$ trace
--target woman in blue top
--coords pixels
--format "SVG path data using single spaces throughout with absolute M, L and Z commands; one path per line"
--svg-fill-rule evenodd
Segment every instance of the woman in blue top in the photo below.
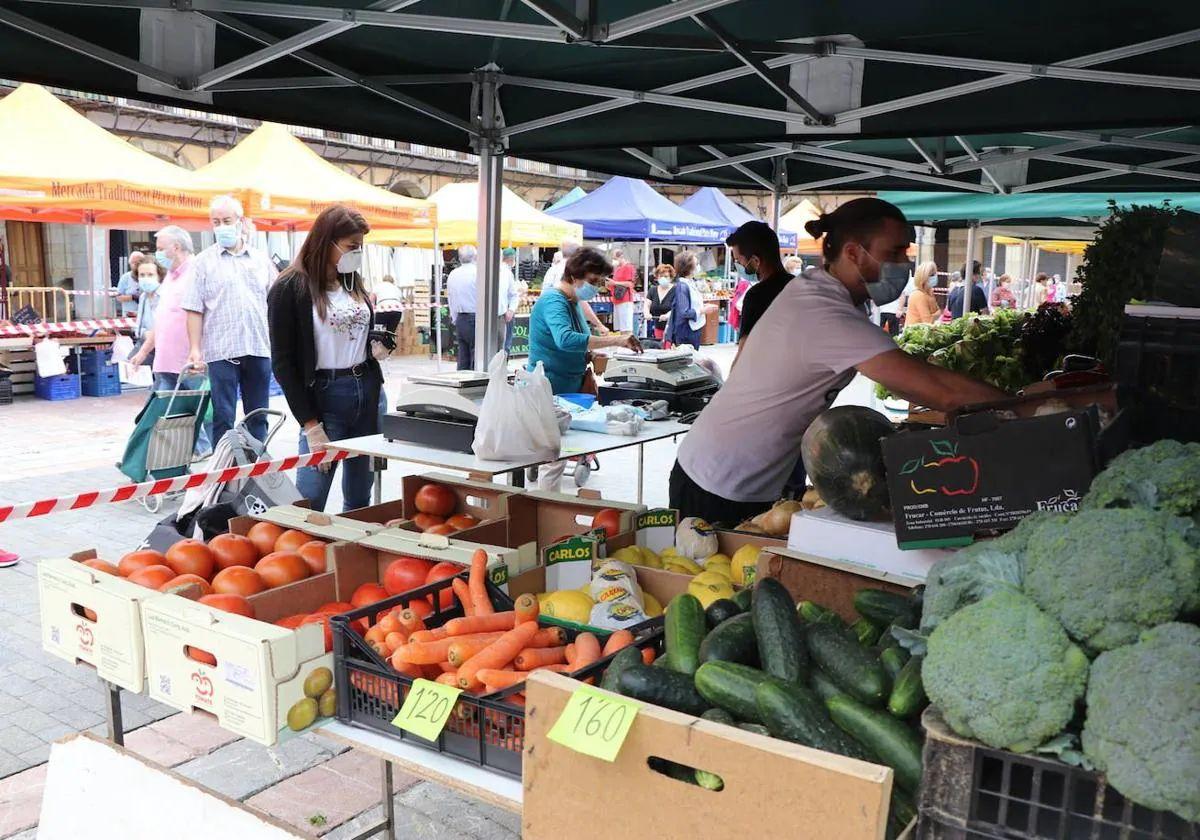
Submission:
M 611 263 L 596 249 L 584 247 L 577 250 L 566 262 L 561 280 L 544 287 L 530 315 L 528 368 L 532 370 L 540 361 L 554 393 L 580 393 L 591 350 L 622 345 L 640 353 L 641 343 L 632 335 L 593 336 L 580 303 L 593 297 L 614 269 Z M 556 461 L 539 468 L 538 487 L 543 490 L 557 490 L 566 462 Z
M 697 351 L 701 347 L 701 331 L 705 324 L 703 296 L 696 286 L 692 276 L 697 266 L 697 260 L 693 252 L 680 252 L 674 262 L 676 277 L 672 306 L 663 340 L 669 341 L 674 348 L 689 344 Z

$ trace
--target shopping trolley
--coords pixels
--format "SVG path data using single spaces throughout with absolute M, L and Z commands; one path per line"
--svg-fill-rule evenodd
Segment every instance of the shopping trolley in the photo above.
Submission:
M 134 428 L 117 468 L 135 483 L 177 477 L 188 473 L 198 435 L 206 414 L 210 397 L 208 389 L 182 389 L 182 375 L 174 390 L 150 393 L 145 405 L 136 418 Z M 139 501 L 148 512 L 156 513 L 162 508 L 163 495 L 143 496 Z

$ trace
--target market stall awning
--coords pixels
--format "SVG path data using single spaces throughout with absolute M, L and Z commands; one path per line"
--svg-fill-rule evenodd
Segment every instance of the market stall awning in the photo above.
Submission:
M 1060 240 L 1056 239 L 1024 238 L 997 235 L 993 238 L 996 245 L 1022 245 L 1026 243 L 1043 251 L 1054 253 L 1081 255 L 1092 242 L 1085 240 Z
M 361 212 L 372 227 L 431 229 L 435 221 L 435 209 L 429 202 L 398 195 L 364 182 L 323 159 L 281 125 L 265 123 L 223 155 L 195 172 L 197 180 L 215 190 L 238 195 L 243 201 L 247 214 L 259 224 L 270 227 L 292 227 L 303 230 L 311 226 L 312 220 L 327 206 L 338 202 L 349 205 Z
M 587 192 L 577 185 L 569 191 L 546 209 L 548 211 L 558 209 L 569 205 L 586 196 Z
M 726 222 L 701 216 L 670 201 L 641 180 L 617 176 L 583 198 L 563 208 L 551 211 L 551 215 L 581 224 L 585 238 L 630 241 L 647 239 L 672 242 L 721 242 L 733 230 Z
M 527 246 L 556 247 L 564 240 L 583 240 L 583 231 L 581 226 L 538 211 L 509 189 L 504 187 L 501 204 L 501 246 Z M 478 244 L 477 220 L 479 196 L 479 182 L 447 184 L 428 199 L 437 209 L 436 241 L 443 247 L 454 247 L 464 244 Z M 388 246 L 433 247 L 435 230 L 403 230 L 377 229 L 367 236 L 367 243 Z
M 749 221 L 762 221 L 730 199 L 719 190 L 713 187 L 703 187 L 682 202 L 681 206 L 707 218 L 717 220 L 734 229 Z M 777 232 L 782 249 L 795 249 L 798 234 L 782 227 Z
M 1200 194 L 1168 192 L 1031 193 L 1016 195 L 985 195 L 942 192 L 886 192 L 879 192 L 879 197 L 897 205 L 913 223 L 1022 220 L 1056 221 L 1066 220 L 1092 224 L 1110 214 L 1110 201 L 1120 206 L 1139 205 L 1156 205 L 1169 200 L 1173 205 L 1200 213 Z
M 212 191 L 203 187 L 191 172 L 147 153 L 101 128 L 36 84 L 23 84 L 0 101 L 0 218 L 44 222 L 78 223 L 92 221 L 104 225 L 162 223 L 169 217 L 206 217 Z
M 1035 24 L 1024 14 L 999 14 L 993 4 L 796 3 L 790 0 L 604 0 L 581 4 L 550 0 L 381 0 L 372 4 L 269 0 L 6 0 L 1 10 L 0 76 L 474 152 L 483 138 L 506 154 L 605 172 L 691 183 L 799 190 L 852 183 L 855 189 L 964 189 L 985 192 L 1075 183 L 1074 189 L 1144 190 L 1200 184 L 1196 153 L 1200 112 L 1200 30 L 1194 4 L 1149 0 L 1134 13 L 1120 0 L 1094 0 L 1082 15 L 1080 3 L 1054 0 L 1038 4 Z M 1052 36 L 1030 38 L 1031 26 Z
M 821 254 L 821 240 L 811 238 L 805 231 L 804 225 L 808 222 L 815 219 L 821 215 L 821 211 L 807 198 L 780 217 L 780 226 L 798 231 L 795 247 L 798 253 L 811 254 Z

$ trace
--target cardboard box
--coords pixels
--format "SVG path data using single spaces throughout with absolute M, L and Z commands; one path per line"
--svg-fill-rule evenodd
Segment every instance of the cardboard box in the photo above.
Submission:
M 829 508 L 821 508 L 809 511 L 799 511 L 792 516 L 787 548 L 812 556 L 872 569 L 880 573 L 905 576 L 923 580 L 933 564 L 947 555 L 948 550 L 940 548 L 928 548 L 905 550 L 898 545 L 896 527 L 891 521 L 877 522 L 861 522 L 848 519 Z
M 714 528 L 718 547 L 715 553 L 724 554 L 732 558 L 740 548 L 748 544 L 758 545 L 761 549 L 786 547 L 787 543 L 781 538 Z M 649 569 L 659 575 L 675 581 L 673 585 L 679 592 L 686 591 L 687 584 L 694 576 L 665 570 Z M 621 535 L 609 542 L 608 548 L 610 554 L 635 542 L 626 535 Z M 647 545 L 639 532 L 636 544 Z M 752 577 L 747 583 L 754 582 Z M 735 589 L 739 587 L 735 583 Z
M 265 521 L 287 529 L 293 529 L 329 541 L 353 540 L 382 529 L 382 526 L 358 520 L 342 515 L 336 515 L 315 511 L 301 505 L 280 505 L 243 518 L 253 521 Z M 245 534 L 241 531 L 233 532 L 231 520 L 231 532 Z
M 385 530 L 351 543 L 339 543 L 331 548 L 335 567 L 339 575 L 339 580 L 348 582 L 350 592 L 363 583 L 380 583 L 388 565 L 397 555 L 420 558 L 434 563 L 450 562 L 469 568 L 472 556 L 478 548 L 487 552 L 489 577 L 502 591 L 508 592 L 508 581 L 520 562 L 520 552 L 506 547 L 473 543 L 443 536 L 418 533 L 399 528 Z
M 1038 510 L 1075 511 L 1098 469 L 1097 439 L 1099 424 L 1096 408 L 1026 418 L 1004 419 L 992 411 L 961 416 L 944 429 L 903 432 L 883 438 L 882 445 L 897 542 L 902 549 L 967 545 L 979 532 L 1010 529 L 1028 514 Z
M 616 830 L 623 838 L 705 838 L 746 836 L 883 840 L 894 773 L 888 768 L 797 745 L 643 703 L 616 759 L 610 763 L 578 753 L 545 737 L 579 683 L 561 675 L 538 672 L 527 683 L 523 769 L 524 791 L 522 836 L 528 840 L 551 840 L 580 836 L 585 826 L 597 833 Z M 681 783 L 651 769 L 647 761 L 655 756 L 720 774 L 726 787 L 720 792 Z
M 883 572 L 867 566 L 817 557 L 789 549 L 771 548 L 761 553 L 758 566 L 758 577 L 771 577 L 780 581 L 796 601 L 809 600 L 833 610 L 850 622 L 859 617 L 853 605 L 854 594 L 865 588 L 874 588 L 906 594 L 925 579 Z
M 72 554 L 69 558 L 47 558 L 38 563 L 37 569 L 43 649 L 73 664 L 82 662 L 92 666 L 99 677 L 135 694 L 145 692 L 145 648 L 142 626 L 142 608 L 144 603 L 164 596 L 155 591 L 83 565 L 82 561 L 98 557 L 93 549 Z M 96 616 L 93 620 L 85 610 Z

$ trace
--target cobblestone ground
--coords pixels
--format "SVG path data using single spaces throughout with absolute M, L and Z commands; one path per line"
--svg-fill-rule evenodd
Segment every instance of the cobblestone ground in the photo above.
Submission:
M 113 561 L 139 543 L 173 507 L 152 515 L 134 502 L 66 512 L 0 525 L 0 548 L 22 555 L 20 564 L 0 571 L 0 837 L 34 838 L 49 747 L 56 740 L 84 730 L 105 735 L 104 696 L 92 670 L 51 657 L 41 650 L 36 581 L 37 560 L 91 548 Z M 311 833 L 338 839 L 352 836 L 381 814 L 378 761 L 315 735 L 304 736 L 271 750 L 231 736 L 201 716 L 181 715 L 142 696 L 123 694 L 127 746 L 204 784 L 268 812 Z M 144 392 L 128 392 L 119 397 L 51 403 L 24 397 L 0 410 L 0 502 L 19 502 L 117 486 L 127 481 L 113 466 L 120 457 L 134 418 L 145 398 Z M 396 773 L 397 836 L 429 838 L 505 838 L 519 836 L 520 818 L 430 783 Z M 601 468 L 588 483 L 607 498 L 636 499 L 637 464 L 634 449 L 601 456 Z M 645 447 L 645 503 L 665 504 L 675 444 L 665 441 Z M 426 359 L 405 358 L 387 362 L 388 389 L 395 393 L 403 374 L 435 367 Z M 424 470 L 414 465 L 393 464 L 385 474 L 385 498 L 397 497 L 401 476 Z M 272 456 L 295 453 L 298 428 L 290 422 L 271 445 Z M 727 368 L 733 354 L 727 347 L 711 354 Z M 340 510 L 340 490 L 335 482 L 328 509 Z M 282 398 L 273 399 L 273 406 L 287 410 Z

